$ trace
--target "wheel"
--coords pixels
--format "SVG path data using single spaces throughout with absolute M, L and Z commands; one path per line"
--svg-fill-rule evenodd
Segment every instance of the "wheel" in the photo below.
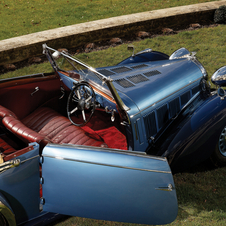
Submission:
M 8 224 L 4 216 L 0 213 L 0 225 L 3 226 L 8 226 Z
M 68 98 L 67 107 L 67 114 L 69 119 L 74 125 L 78 126 L 82 126 L 86 124 L 91 118 L 94 113 L 95 109 L 95 94 L 92 88 L 88 83 L 82 82 L 75 86 L 71 91 Z
M 226 127 L 224 127 L 224 129 L 222 131 L 220 135 L 214 151 L 211 157 L 211 161 L 215 164 L 214 165 L 221 167 L 222 166 L 226 166 Z

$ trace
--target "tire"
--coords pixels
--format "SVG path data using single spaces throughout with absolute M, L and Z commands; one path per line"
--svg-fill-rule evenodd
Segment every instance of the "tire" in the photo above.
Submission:
M 220 167 L 226 166 L 226 127 L 224 127 L 224 128 L 220 134 L 218 141 L 215 148 L 214 152 L 212 153 L 211 160 L 215 166 Z
M 8 224 L 4 216 L 0 213 L 0 225 L 3 226 L 8 226 Z

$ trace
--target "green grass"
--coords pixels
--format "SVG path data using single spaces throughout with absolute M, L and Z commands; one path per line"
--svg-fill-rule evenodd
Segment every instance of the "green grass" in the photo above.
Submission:
M 158 9 L 191 4 L 215 1 L 213 0 L 160 0 L 97 0 L 23 0 L 0 0 L 0 40 L 36 32 L 79 23 L 128 14 Z

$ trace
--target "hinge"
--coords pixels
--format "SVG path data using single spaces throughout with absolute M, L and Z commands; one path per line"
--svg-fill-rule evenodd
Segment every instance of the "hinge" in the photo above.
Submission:
M 45 200 L 42 196 L 40 199 L 39 210 L 42 211 L 43 211 L 43 205 L 45 204 Z

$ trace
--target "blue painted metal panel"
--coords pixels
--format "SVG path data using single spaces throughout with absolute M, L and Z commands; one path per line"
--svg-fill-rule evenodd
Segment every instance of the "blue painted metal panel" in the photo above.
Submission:
M 125 222 L 152 224 L 163 224 L 172 222 L 177 217 L 177 198 L 172 175 L 166 159 L 162 158 L 158 158 L 127 151 L 120 151 L 108 149 L 100 149 L 92 147 L 84 147 L 64 145 L 60 147 L 55 145 L 49 145 L 43 149 L 43 161 L 42 169 L 44 181 L 43 188 L 43 197 L 45 201 L 43 208 L 45 211 L 56 212 L 69 215 L 91 218 Z M 163 190 L 171 184 L 173 188 L 172 191 Z
M 0 191 L 4 196 L 7 200 L 15 215 L 17 224 L 27 221 L 32 218 L 36 217 L 40 214 L 39 209 L 39 204 L 40 200 L 39 191 L 40 178 L 39 173 L 39 145 L 34 144 L 34 149 L 20 156 L 16 157 L 16 159 L 20 159 L 20 165 L 16 167 L 8 169 L 0 174 Z
M 179 129 L 170 143 L 165 150 L 162 156 L 166 156 L 170 162 L 171 168 L 176 172 L 186 168 L 190 167 L 199 163 L 209 158 L 213 152 L 218 142 L 221 131 L 225 127 L 226 123 L 226 100 L 221 100 L 220 96 L 214 95 L 204 99 L 196 97 L 200 99 L 197 103 L 189 105 L 187 109 L 182 117 L 185 119 L 181 121 L 181 124 L 177 125 Z

